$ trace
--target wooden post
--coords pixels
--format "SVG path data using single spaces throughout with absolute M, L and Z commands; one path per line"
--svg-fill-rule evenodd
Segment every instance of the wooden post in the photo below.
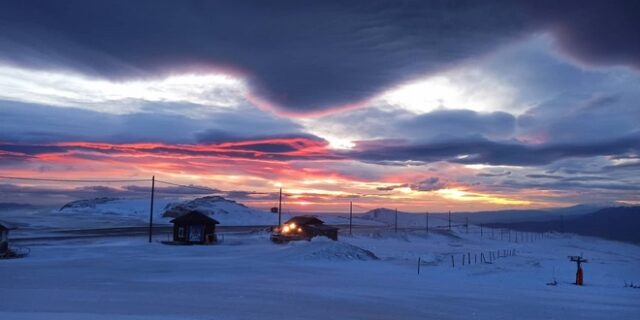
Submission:
M 455 268 L 454 256 L 453 255 L 451 256 L 452 268 Z
M 148 242 L 151 243 L 152 241 L 152 235 L 153 221 L 154 201 L 155 180 L 155 176 L 152 176 L 151 194 L 150 205 L 149 224 L 148 237 L 149 235 Z
M 281 224 L 281 220 L 282 206 L 282 188 L 280 188 L 279 191 L 279 197 L 278 214 L 278 226 L 282 225 Z
M 425 216 L 426 221 L 426 225 L 425 229 L 428 234 L 429 228 L 429 213 L 427 210 L 426 214 L 426 218 Z
M 420 274 L 421 260 L 420 256 L 418 259 L 418 275 Z
M 477 254 L 474 254 L 474 264 L 477 264 Z
M 468 252 L 467 258 L 468 264 L 472 264 L 469 262 L 471 261 L 470 258 L 470 252 Z
M 451 211 L 449 211 L 448 218 L 448 229 L 451 230 Z
M 395 212 L 395 231 L 397 234 L 398 228 L 398 211 L 396 207 Z
M 349 234 L 352 235 L 352 218 L 353 212 L 352 207 L 353 209 L 353 204 L 354 203 L 350 202 L 350 208 L 349 225 Z

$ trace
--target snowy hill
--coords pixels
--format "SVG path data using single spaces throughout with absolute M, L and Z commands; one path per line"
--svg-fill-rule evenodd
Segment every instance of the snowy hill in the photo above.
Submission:
M 270 213 L 245 206 L 232 200 L 229 200 L 219 196 L 207 196 L 193 200 L 176 203 L 170 203 L 166 205 L 162 216 L 166 218 L 173 218 L 184 214 L 192 210 L 196 210 L 209 215 L 216 219 L 223 225 L 273 225 L 277 224 L 277 214 Z M 285 214 L 282 218 L 285 219 Z
M 148 218 L 150 206 L 150 201 L 148 198 L 126 199 L 102 197 L 102 198 L 87 199 L 70 202 L 61 207 L 58 211 L 60 214 L 71 215 L 75 214 L 94 215 L 107 215 L 129 217 L 139 217 L 144 219 Z M 167 202 L 172 200 L 166 199 L 156 199 L 156 206 L 164 206 Z

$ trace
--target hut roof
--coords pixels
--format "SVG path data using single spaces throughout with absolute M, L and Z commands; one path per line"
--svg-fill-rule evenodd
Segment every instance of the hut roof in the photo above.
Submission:
M 219 224 L 218 221 L 198 211 L 191 211 L 174 219 L 169 222 L 174 223 L 191 223 L 212 224 Z
M 0 230 L 12 230 L 17 228 L 15 226 L 11 224 L 0 220 Z
M 285 223 L 287 224 L 291 223 L 295 223 L 298 225 L 320 225 L 325 223 L 321 220 L 315 217 L 311 216 L 297 216 L 290 219 Z

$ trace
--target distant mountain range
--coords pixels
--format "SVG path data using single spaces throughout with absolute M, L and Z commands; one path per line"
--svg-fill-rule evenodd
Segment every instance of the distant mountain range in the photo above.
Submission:
M 602 207 L 609 204 L 589 205 L 584 204 L 564 208 L 470 212 L 453 212 L 452 217 L 452 225 L 459 225 L 467 223 L 471 225 L 481 225 L 497 228 L 506 228 L 514 230 L 532 232 L 559 232 L 572 233 L 640 244 L 640 207 Z M 381 222 L 390 225 L 395 225 L 395 209 L 378 208 L 359 215 L 357 217 Z M 400 228 L 407 227 L 420 227 L 425 226 L 425 214 L 404 212 L 398 211 L 398 224 Z M 431 227 L 441 227 L 443 222 L 448 221 L 448 213 L 431 213 Z
M 30 204 L 16 203 L 0 203 L 0 211 L 20 210 L 27 209 L 34 209 L 39 207 Z
M 484 224 L 491 227 L 506 228 L 522 231 L 533 232 L 546 232 L 550 231 L 572 233 L 589 236 L 593 236 L 613 240 L 622 241 L 640 244 L 640 206 L 633 207 L 612 207 L 600 209 L 594 212 L 580 215 L 556 215 L 554 220 L 532 221 L 504 222 L 489 223 Z

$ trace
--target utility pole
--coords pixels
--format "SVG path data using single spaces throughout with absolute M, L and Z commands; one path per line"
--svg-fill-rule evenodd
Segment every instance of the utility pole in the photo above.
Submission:
M 395 212 L 395 231 L 397 234 L 398 228 L 398 211 L 396 207 Z
M 153 221 L 154 201 L 155 179 L 155 176 L 152 176 L 151 195 L 150 206 L 149 225 L 149 229 L 148 234 L 149 232 L 149 237 L 148 242 L 151 243 L 152 241 L 152 233 Z
M 280 188 L 279 191 L 279 197 L 278 214 L 278 226 L 282 225 L 281 224 L 281 220 L 282 206 L 282 188 Z
M 353 209 L 353 204 L 354 203 L 350 202 L 350 207 L 349 224 L 349 234 L 352 235 L 352 218 L 353 212 L 352 207 Z
M 427 210 L 426 215 L 426 231 L 428 234 L 429 228 L 429 213 Z
M 449 211 L 448 218 L 448 229 L 451 230 L 451 211 Z
M 469 231 L 469 221 L 468 217 L 466 217 L 466 222 L 465 224 L 466 230 L 467 235 Z

